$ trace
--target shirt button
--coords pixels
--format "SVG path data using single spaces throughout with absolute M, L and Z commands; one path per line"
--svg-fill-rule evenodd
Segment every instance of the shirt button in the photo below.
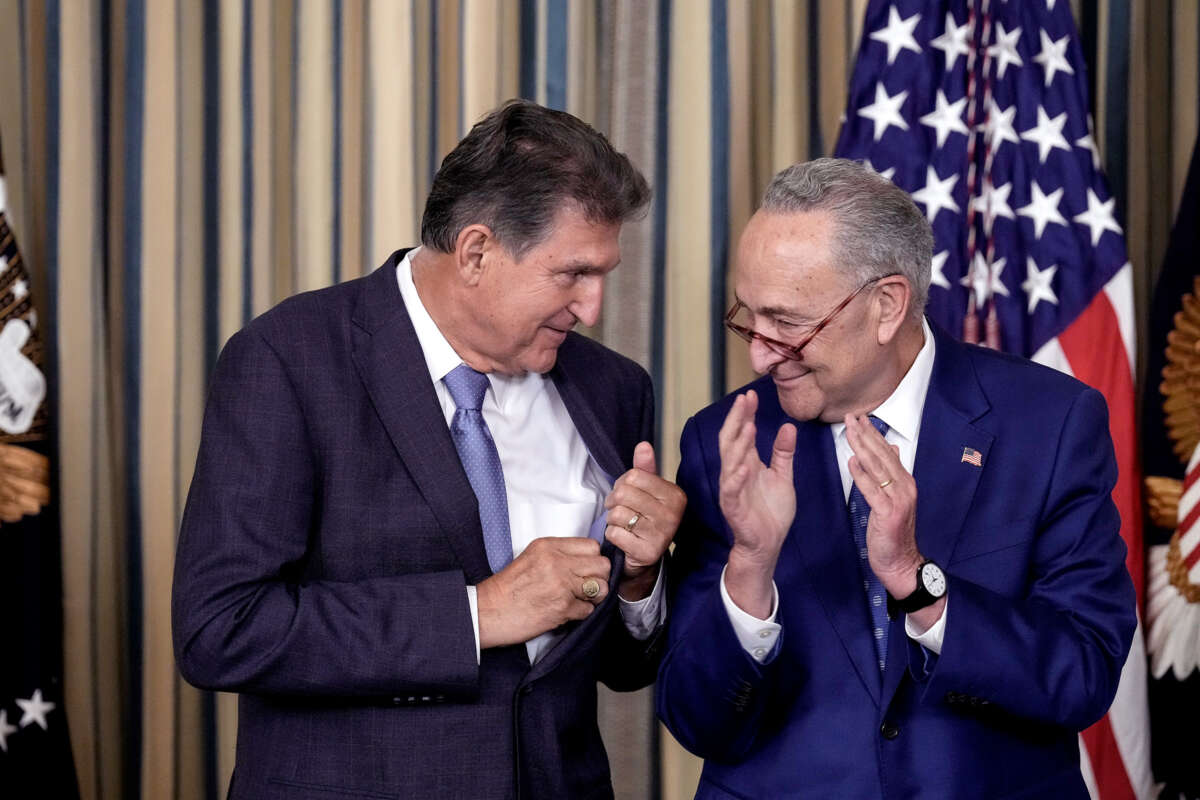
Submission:
M 753 654 L 755 658 L 760 660 L 765 657 L 767 651 L 763 648 L 757 648 L 753 650 Z
M 771 634 L 770 630 L 764 629 L 760 630 L 758 634 L 760 638 L 764 639 L 768 638 Z

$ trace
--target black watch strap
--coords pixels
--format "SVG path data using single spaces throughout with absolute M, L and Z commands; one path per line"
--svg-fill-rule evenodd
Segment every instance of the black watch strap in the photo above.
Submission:
M 935 603 L 938 600 L 922 586 L 918 586 L 916 590 L 905 598 L 899 599 L 892 598 L 893 607 L 904 613 L 912 613 Z
M 944 572 L 933 562 L 927 559 L 917 568 L 917 576 L 916 589 L 905 598 L 893 598 L 889 596 L 890 605 L 892 609 L 908 614 L 932 605 L 945 594 L 946 589 Z M 933 588 L 929 585 L 932 577 Z

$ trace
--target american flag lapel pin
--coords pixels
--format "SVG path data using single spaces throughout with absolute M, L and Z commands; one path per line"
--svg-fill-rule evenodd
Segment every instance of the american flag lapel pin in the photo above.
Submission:
M 967 463 L 977 467 L 982 467 L 982 455 L 980 451 L 970 447 L 964 447 L 963 449 L 960 463 Z

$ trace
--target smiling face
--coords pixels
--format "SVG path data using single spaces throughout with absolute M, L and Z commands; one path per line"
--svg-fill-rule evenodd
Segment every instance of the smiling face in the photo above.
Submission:
M 482 363 L 472 365 L 479 369 L 510 374 L 545 373 L 555 366 L 558 348 L 577 322 L 591 327 L 599 320 L 605 277 L 618 265 L 620 224 L 591 223 L 574 205 L 567 205 L 559 209 L 549 236 L 516 259 L 493 237 L 484 247 L 478 280 L 471 293 L 473 327 L 471 347 Z
M 857 288 L 847 273 L 836 269 L 832 251 L 834 221 L 827 212 L 782 213 L 758 211 L 747 226 L 739 243 L 735 273 L 735 295 L 750 311 L 754 331 L 788 343 L 796 343 Z M 898 381 L 888 365 L 892 338 L 879 328 L 881 310 L 874 286 L 868 286 L 826 325 L 804 349 L 800 360 L 787 359 L 760 341 L 750 342 L 750 359 L 755 371 L 772 375 L 783 408 L 793 419 L 840 422 L 846 414 L 868 412 L 888 397 Z

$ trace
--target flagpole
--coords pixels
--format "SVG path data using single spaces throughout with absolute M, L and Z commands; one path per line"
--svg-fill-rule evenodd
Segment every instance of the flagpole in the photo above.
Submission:
M 976 35 L 979 30 L 976 3 L 972 1 L 968 13 L 968 23 L 971 38 L 967 58 L 967 125 L 969 132 L 967 146 L 967 203 L 966 207 L 967 235 L 967 284 L 969 288 L 966 313 L 964 317 L 962 337 L 964 341 L 975 344 L 979 342 L 979 332 L 976 295 L 974 290 L 976 239 L 974 198 L 976 177 L 975 156 L 976 144 L 979 133 L 979 118 L 978 85 L 976 63 L 981 45 L 985 44 L 986 39 Z M 985 48 L 983 58 L 983 68 L 986 77 L 987 55 Z

